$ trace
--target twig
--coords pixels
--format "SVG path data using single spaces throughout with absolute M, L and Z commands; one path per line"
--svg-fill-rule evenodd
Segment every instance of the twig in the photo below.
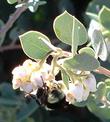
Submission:
M 7 31 L 12 27 L 14 23 L 19 17 L 27 8 L 24 6 L 23 7 L 17 8 L 17 10 L 10 16 L 8 21 L 6 23 L 1 29 L 0 31 L 0 35 L 2 35 L 6 34 Z
M 8 51 L 9 50 L 16 50 L 14 49 L 18 50 L 16 49 L 21 49 L 21 46 L 19 45 L 9 45 L 1 47 L 0 48 L 0 52 Z
M 10 28 L 12 27 L 15 22 L 24 11 L 26 11 L 27 8 L 24 6 L 23 7 L 17 8 L 15 12 L 11 15 L 6 23 L 0 30 L 0 35 L 5 35 Z M 16 49 L 20 49 L 22 47 L 19 45 L 14 45 L 14 44 L 13 40 L 11 44 L 6 46 L 0 47 L 0 52 L 4 52 L 4 51 Z

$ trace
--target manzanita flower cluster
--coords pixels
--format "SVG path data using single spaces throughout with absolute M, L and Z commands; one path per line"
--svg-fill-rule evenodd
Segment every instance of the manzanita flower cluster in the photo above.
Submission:
M 45 62 L 41 68 L 39 62 L 37 63 L 38 62 L 34 62 L 31 60 L 26 60 L 23 64 L 23 65 L 17 67 L 12 71 L 13 77 L 12 84 L 13 82 L 13 89 L 15 89 L 19 88 L 27 93 L 30 93 L 38 89 L 38 88 L 43 86 L 43 81 L 47 80 L 46 79 L 47 74 L 48 76 L 48 71 L 50 70 L 50 66 L 46 63 Z
M 73 76 L 74 81 L 70 79 L 69 83 L 68 84 L 68 88 L 65 84 L 63 80 L 57 81 L 56 82 L 55 77 L 51 72 L 52 66 L 44 62 L 41 66 L 40 61 L 35 62 L 29 59 L 28 59 L 21 65 L 14 68 L 12 72 L 13 76 L 13 80 L 12 81 L 13 85 L 13 89 L 21 88 L 20 89 L 20 90 L 25 92 L 28 94 L 34 94 L 37 92 L 38 88 L 42 88 L 45 84 L 49 89 L 53 89 L 56 88 L 56 90 L 60 90 L 65 94 L 66 100 L 66 101 L 70 103 L 86 101 L 88 97 L 91 92 L 95 92 L 96 90 L 96 80 L 93 74 L 88 71 L 85 72 L 77 71 L 76 75 L 79 75 L 79 77 L 78 78 L 74 77 Z M 55 75 L 60 71 L 57 70 L 61 70 L 58 68 L 54 68 L 56 71 Z M 55 87 L 55 85 L 58 86 L 60 87 Z M 82 75 L 79 74 L 84 74 Z

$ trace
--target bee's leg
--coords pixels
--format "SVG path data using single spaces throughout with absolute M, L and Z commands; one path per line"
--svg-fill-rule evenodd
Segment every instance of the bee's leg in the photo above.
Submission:
M 34 99 L 38 105 L 42 105 L 41 104 L 39 100 L 36 96 L 31 94 L 27 94 L 26 96 L 25 94 L 26 100 L 28 103 L 32 100 L 30 99 Z

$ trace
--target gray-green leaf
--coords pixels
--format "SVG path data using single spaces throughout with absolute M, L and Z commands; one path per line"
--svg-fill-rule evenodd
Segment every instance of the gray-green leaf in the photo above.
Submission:
M 110 86 L 107 86 L 106 89 L 106 97 L 109 102 L 110 102 Z
M 66 10 L 65 12 L 58 16 L 55 20 L 53 26 L 55 33 L 58 38 L 58 39 L 67 44 L 72 46 L 72 49 L 73 55 L 77 50 L 78 45 L 80 45 L 84 44 L 87 40 L 87 33 L 85 28 L 82 23 L 79 22 L 79 20 L 77 20 L 74 16 L 70 15 Z
M 105 82 L 99 82 L 97 85 L 97 90 L 95 94 L 97 100 L 98 98 L 98 100 L 102 99 L 103 95 L 104 96 L 106 92 L 106 86 Z
M 103 7 L 100 11 L 98 15 L 100 21 L 103 26 L 109 30 L 110 30 L 110 18 L 109 20 L 110 16 L 110 9 L 104 6 Z
M 95 57 L 95 53 L 93 49 L 89 47 L 83 47 L 85 48 L 81 48 L 79 51 L 79 53 L 84 53 L 84 52 L 93 56 L 94 57 Z
M 86 71 L 92 71 L 98 68 L 100 65 L 98 61 L 99 60 L 97 60 L 92 56 L 86 53 L 82 53 L 77 55 L 76 54 L 73 58 L 66 60 L 65 59 L 64 66 L 68 68 L 72 68 L 77 70 Z
M 110 107 L 109 109 L 110 106 L 107 106 L 107 105 L 103 103 L 97 104 L 97 103 L 94 98 L 91 98 L 88 103 L 87 106 L 87 107 L 89 110 L 89 111 L 93 113 L 97 116 L 102 119 L 110 119 L 110 113 L 109 115 L 110 111 Z
M 28 56 L 33 59 L 42 59 L 50 50 L 51 52 L 51 48 L 48 46 L 51 46 L 51 44 L 48 38 L 49 37 L 47 37 L 41 33 L 36 31 L 30 31 L 23 34 L 24 35 L 19 36 L 20 40 L 23 50 L 26 54 Z
M 108 54 L 107 47 L 103 36 L 101 32 L 102 31 L 96 30 L 94 30 L 92 35 L 91 38 L 92 45 L 96 53 L 96 56 L 100 58 L 102 61 L 106 61 Z

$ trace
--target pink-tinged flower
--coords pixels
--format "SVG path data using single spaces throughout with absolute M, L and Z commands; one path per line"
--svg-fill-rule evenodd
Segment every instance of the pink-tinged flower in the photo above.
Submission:
M 33 85 L 30 83 L 23 83 L 22 85 L 21 83 L 20 89 L 21 91 L 25 91 L 27 93 L 31 93 L 33 90 Z
M 12 85 L 13 83 L 13 89 L 17 89 L 18 88 L 25 82 L 29 81 L 29 77 L 27 72 L 26 71 L 24 67 L 20 66 L 19 66 L 15 68 L 14 68 L 12 72 L 13 76 Z
M 86 78 L 84 82 L 86 83 L 86 84 L 90 92 L 95 92 L 96 90 L 96 80 L 93 74 L 89 74 L 87 78 L 87 80 Z
M 84 88 L 83 90 L 82 101 L 86 101 L 88 97 L 90 92 L 88 88 Z
M 47 78 L 48 78 L 50 69 L 50 65 L 49 65 L 46 63 L 44 63 L 42 67 L 38 70 L 32 72 L 30 78 L 30 80 L 32 83 L 36 88 L 41 87 L 42 87 L 44 82 L 46 82 Z
M 43 75 L 39 72 L 33 72 L 30 78 L 31 83 L 36 87 L 34 88 L 42 87 L 43 85 L 43 79 L 44 81 Z
M 12 72 L 13 75 L 15 79 L 22 79 L 26 80 L 28 75 L 28 73 L 27 73 L 25 68 L 22 66 L 17 66 L 19 67 L 15 67 Z
M 71 96 L 74 96 L 74 98 L 76 101 L 77 102 L 81 102 L 82 100 L 83 92 L 84 88 L 83 90 L 83 84 L 79 82 L 75 83 L 74 84 L 72 83 L 69 84 L 69 93 L 73 95 Z

